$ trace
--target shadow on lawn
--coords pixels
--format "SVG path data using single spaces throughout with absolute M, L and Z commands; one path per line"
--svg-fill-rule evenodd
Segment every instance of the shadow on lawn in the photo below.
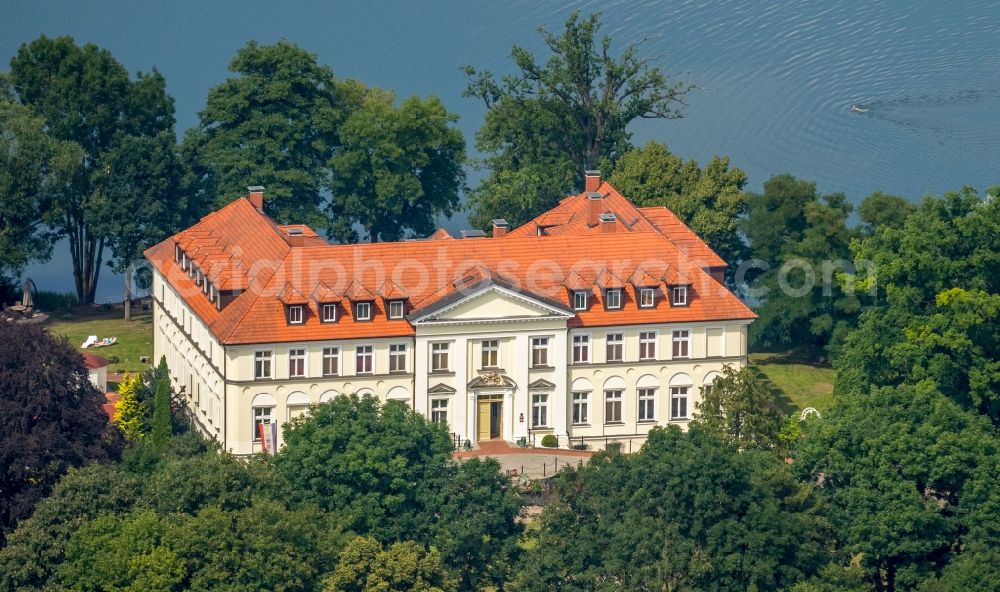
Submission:
M 767 386 L 780 410 L 787 415 L 797 411 L 797 407 L 793 402 L 790 396 L 776 385 L 760 368 L 752 364 L 750 366 L 751 372 Z

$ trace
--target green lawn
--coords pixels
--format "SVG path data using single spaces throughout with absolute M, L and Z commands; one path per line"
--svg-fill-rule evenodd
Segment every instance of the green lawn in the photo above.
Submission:
M 65 335 L 73 346 L 81 352 L 90 352 L 110 360 L 112 364 L 109 368 L 108 372 L 132 372 L 144 369 L 148 365 L 140 363 L 140 356 L 152 357 L 152 331 L 151 314 L 147 313 L 137 314 L 134 309 L 131 322 L 125 323 L 120 306 L 108 311 L 101 309 L 88 309 L 66 313 L 56 313 L 43 325 L 54 334 Z M 106 337 L 117 337 L 117 343 L 111 346 L 94 349 L 79 349 L 80 345 L 91 335 L 97 335 L 100 340 Z
M 766 380 L 774 393 L 778 403 L 786 413 L 800 411 L 807 407 L 814 407 L 822 413 L 830 408 L 834 399 L 832 394 L 835 375 L 835 371 L 831 367 L 812 364 L 787 353 L 758 353 L 750 355 L 751 366 L 757 374 Z

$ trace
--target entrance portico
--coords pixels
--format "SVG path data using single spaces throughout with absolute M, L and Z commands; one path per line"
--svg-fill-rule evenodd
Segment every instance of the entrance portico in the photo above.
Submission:
M 469 408 L 476 411 L 467 415 L 470 422 L 468 433 L 474 434 L 477 441 L 494 440 L 498 439 L 511 440 L 513 436 L 513 427 L 514 393 L 517 385 L 513 380 L 496 372 L 485 371 L 468 383 L 467 388 L 469 395 Z

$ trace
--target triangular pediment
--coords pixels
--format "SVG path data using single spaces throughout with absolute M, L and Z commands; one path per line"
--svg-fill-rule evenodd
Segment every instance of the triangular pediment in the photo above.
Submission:
M 437 395 L 454 394 L 456 391 L 456 389 L 452 387 L 442 383 L 438 383 L 437 385 L 433 386 L 428 389 L 428 394 L 433 395 Z
M 557 301 L 494 284 L 487 284 L 468 294 L 456 293 L 438 305 L 425 308 L 415 314 L 414 322 L 448 322 L 501 321 L 564 318 L 569 318 L 574 314 Z
M 537 379 L 529 384 L 529 389 L 536 390 L 550 390 L 555 388 L 555 384 L 547 380 L 543 379 Z

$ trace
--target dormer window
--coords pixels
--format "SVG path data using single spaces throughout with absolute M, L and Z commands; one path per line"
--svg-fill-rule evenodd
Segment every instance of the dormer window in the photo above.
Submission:
M 183 271 L 188 271 L 189 267 L 189 261 L 186 254 L 182 252 L 181 255 L 181 267 Z
M 331 323 L 336 322 L 337 316 L 337 305 L 334 303 L 324 303 L 320 305 L 320 318 L 322 323 Z
M 288 308 L 288 323 L 292 325 L 299 324 L 303 324 L 304 320 L 304 309 L 303 305 L 290 305 Z
M 210 282 L 206 282 L 206 289 L 208 296 L 209 302 L 215 302 L 217 295 L 216 289 L 214 285 Z
M 204 274 L 200 269 L 196 269 L 195 274 L 195 284 L 200 287 L 203 285 L 204 279 Z
M 639 308 L 653 308 L 655 305 L 655 289 L 650 287 L 640 288 L 639 295 Z
M 605 290 L 605 309 L 622 309 L 622 290 L 619 288 L 610 288 Z
M 402 319 L 404 315 L 404 304 L 403 300 L 391 300 L 388 304 L 388 319 Z
M 588 306 L 588 295 L 586 291 L 582 290 L 578 290 L 573 292 L 573 310 L 580 311 L 587 310 Z
M 355 303 L 355 312 L 354 316 L 356 321 L 370 321 L 372 318 L 371 302 L 365 301 Z
M 182 251 L 179 245 L 175 243 L 175 262 L 180 262 L 182 258 Z
M 672 299 L 672 304 L 675 306 L 686 306 L 688 303 L 688 286 L 684 285 L 673 286 L 671 291 Z

